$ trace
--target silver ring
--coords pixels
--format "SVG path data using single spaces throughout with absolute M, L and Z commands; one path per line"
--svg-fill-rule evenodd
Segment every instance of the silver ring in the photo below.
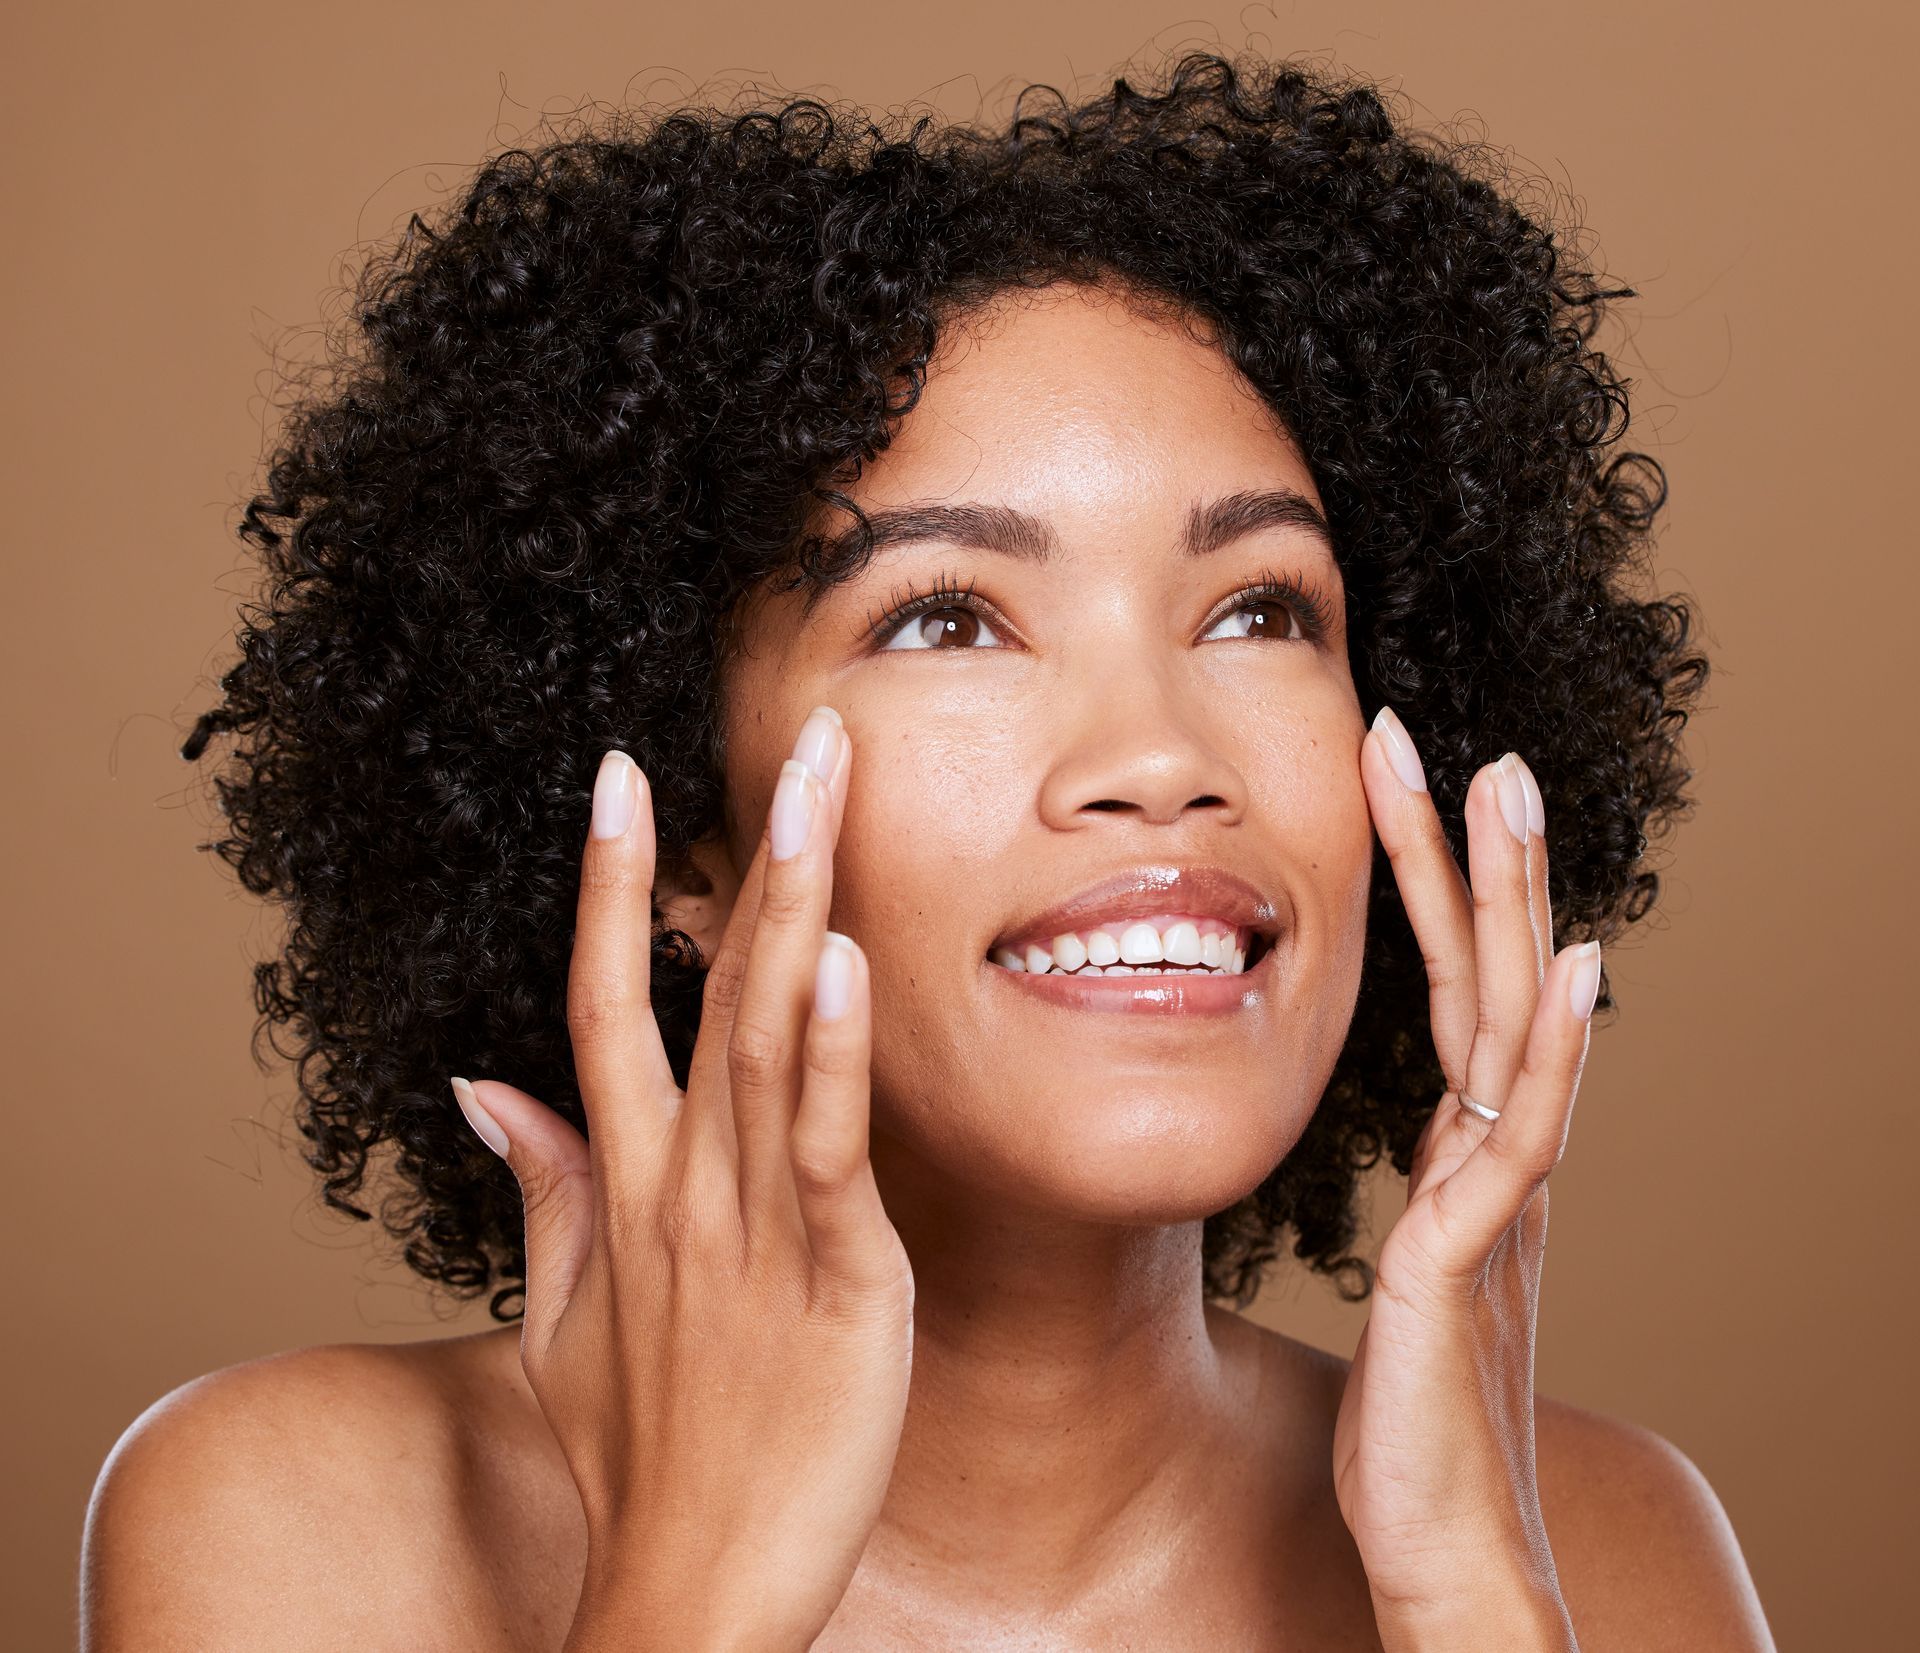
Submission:
M 1489 1122 L 1496 1121 L 1500 1115 L 1500 1110 L 1491 1109 L 1463 1092 L 1459 1092 L 1457 1097 L 1462 1106 Z

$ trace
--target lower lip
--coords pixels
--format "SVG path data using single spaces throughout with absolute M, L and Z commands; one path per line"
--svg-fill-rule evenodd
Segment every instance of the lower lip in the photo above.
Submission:
M 1256 963 L 1238 974 L 1225 973 L 1100 977 L 1012 971 L 985 960 L 983 967 L 1017 991 L 1061 1008 L 1150 1015 L 1220 1015 L 1246 1007 L 1264 996 L 1277 945 L 1269 944 Z

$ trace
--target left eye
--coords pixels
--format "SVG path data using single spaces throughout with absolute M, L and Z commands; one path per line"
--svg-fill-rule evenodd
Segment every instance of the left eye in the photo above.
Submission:
M 1000 646 L 1000 641 L 977 611 L 959 606 L 946 606 L 923 612 L 906 620 L 880 648 L 887 650 L 944 649 L 949 650 Z
M 1202 640 L 1245 638 L 1298 638 L 1303 636 L 1295 616 L 1287 604 L 1273 599 L 1256 599 L 1243 604 L 1224 616 L 1204 635 Z

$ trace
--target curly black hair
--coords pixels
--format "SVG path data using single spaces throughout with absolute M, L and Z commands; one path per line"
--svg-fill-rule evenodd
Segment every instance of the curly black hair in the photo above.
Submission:
M 869 114 L 809 96 L 582 116 L 485 162 L 454 201 L 368 258 L 328 371 L 293 400 L 238 530 L 265 568 L 222 691 L 181 749 L 196 760 L 216 733 L 236 736 L 214 781 L 226 835 L 205 845 L 287 913 L 283 953 L 255 966 L 256 1035 L 296 1066 L 298 1124 L 327 1204 L 355 1216 L 375 1151 L 391 1146 L 393 1178 L 377 1214 L 412 1270 L 510 1322 L 525 1308 L 518 1184 L 451 1107 L 449 1073 L 507 1076 L 583 1127 L 564 1008 L 584 821 L 599 754 L 619 744 L 647 769 L 669 865 L 720 821 L 724 794 L 716 698 L 727 616 L 762 581 L 828 583 L 857 569 L 871 547 L 814 531 L 842 494 L 917 402 L 940 327 L 1001 289 L 1069 281 L 1110 284 L 1202 321 L 1299 442 L 1326 504 L 1349 597 L 1351 665 L 1365 714 L 1390 701 L 1419 739 L 1433 796 L 1461 853 L 1463 793 L 1476 768 L 1508 748 L 1534 755 L 1549 825 L 1556 932 L 1612 940 L 1656 900 L 1648 837 L 1690 808 L 1680 734 L 1707 675 L 1685 599 L 1632 592 L 1667 484 L 1656 461 L 1625 450 L 1629 383 L 1593 342 L 1612 289 L 1546 212 L 1524 209 L 1500 156 L 1394 118 L 1378 86 L 1308 63 L 1190 52 L 1082 102 L 1029 85 L 1001 127 Z M 1254 1193 L 1204 1223 L 1205 1293 L 1244 1307 L 1283 1243 L 1354 1301 L 1374 1284 L 1355 1244 L 1359 1174 L 1385 1155 L 1402 1175 L 1443 1085 L 1430 1040 L 1425 973 L 1385 858 L 1376 853 L 1364 974 L 1347 1043 L 1304 1136 Z M 655 1013 L 682 1079 L 698 1027 L 703 960 L 689 937 L 655 924 Z

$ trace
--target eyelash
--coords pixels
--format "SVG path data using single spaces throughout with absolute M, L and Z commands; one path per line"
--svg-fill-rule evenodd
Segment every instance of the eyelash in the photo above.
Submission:
M 931 588 L 921 592 L 910 586 L 903 593 L 897 589 L 889 593 L 888 607 L 877 615 L 869 613 L 867 637 L 874 643 L 883 643 L 913 620 L 927 613 L 948 607 L 967 609 L 991 621 L 999 621 L 998 611 L 972 595 L 977 581 L 970 580 L 962 587 L 952 575 L 941 573 Z
M 995 625 L 1007 625 L 995 608 L 973 595 L 977 580 L 962 584 L 943 572 L 929 589 L 890 592 L 887 607 L 876 616 L 870 610 L 866 638 L 877 645 L 885 642 L 918 617 L 943 608 L 959 608 L 974 612 Z M 1239 608 L 1263 602 L 1280 602 L 1290 607 L 1299 623 L 1305 641 L 1317 642 L 1325 638 L 1330 622 L 1331 605 L 1320 591 L 1295 575 L 1279 576 L 1268 570 L 1256 582 L 1234 593 L 1231 599 L 1209 615 L 1202 629 L 1208 629 Z

